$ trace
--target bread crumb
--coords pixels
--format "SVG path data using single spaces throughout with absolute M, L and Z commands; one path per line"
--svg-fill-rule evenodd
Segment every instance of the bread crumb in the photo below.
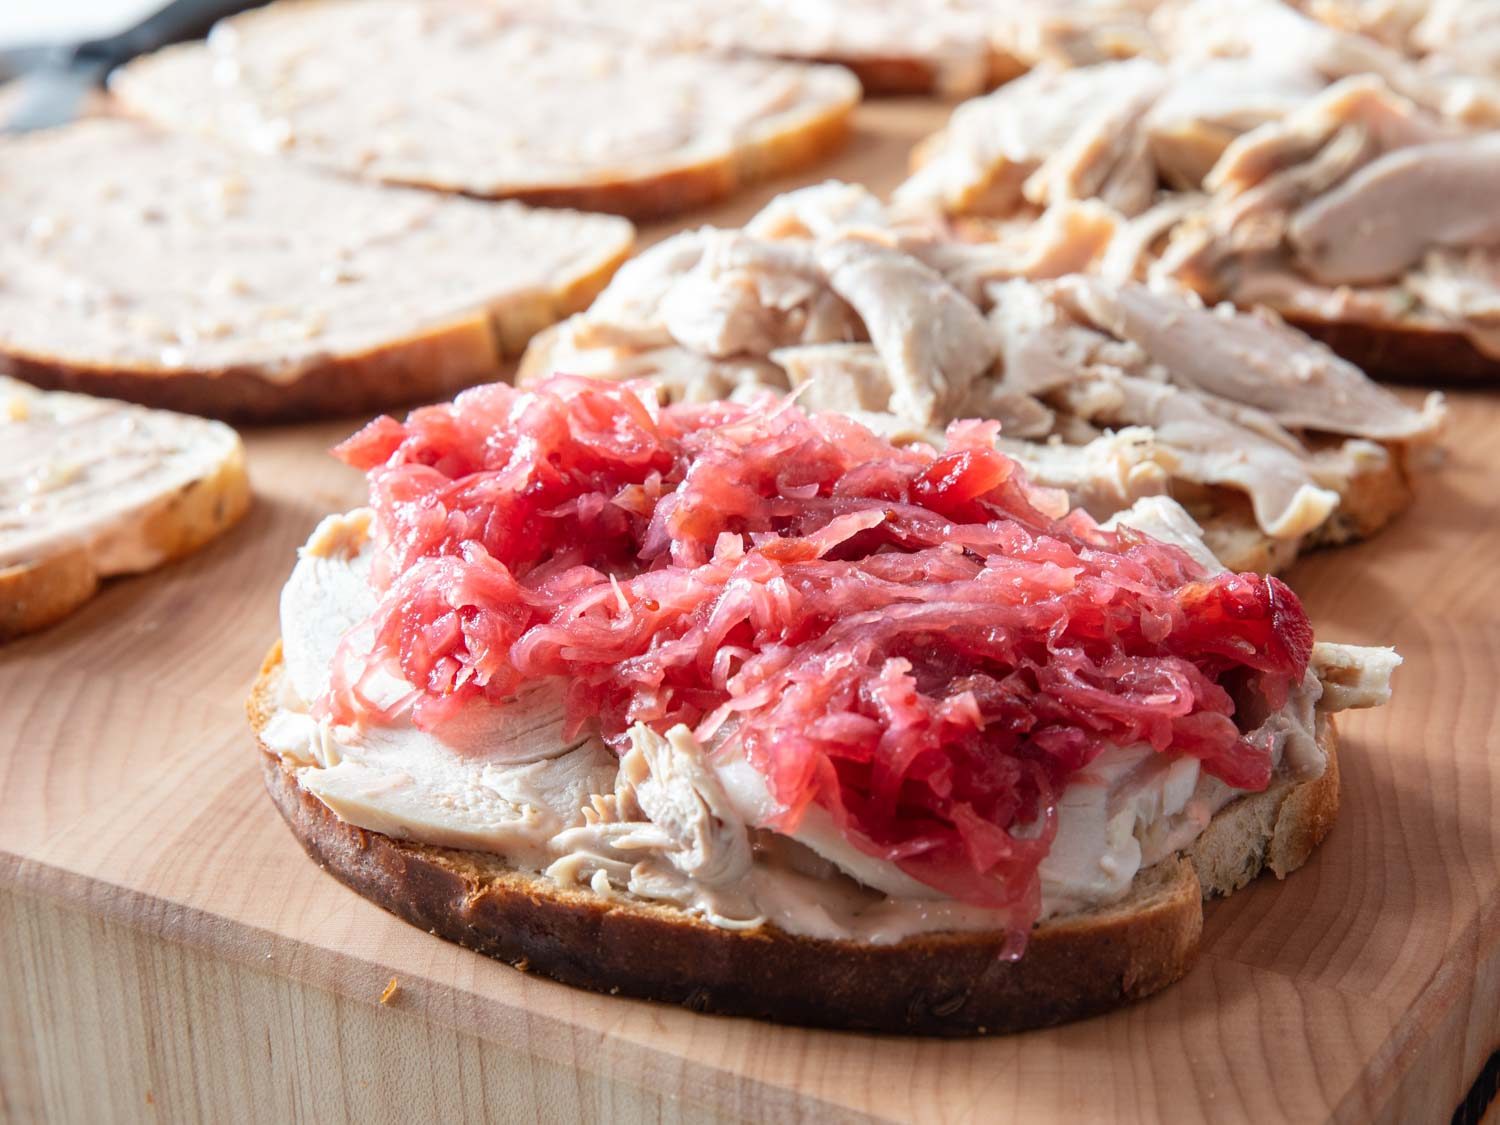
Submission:
M 513 967 L 519 971 L 524 972 L 528 972 L 530 967 L 528 958 L 524 957 L 515 962 Z
M 398 979 L 393 976 L 388 983 L 379 998 L 379 1003 L 383 1005 L 387 1005 L 396 997 L 399 992 L 399 986 Z

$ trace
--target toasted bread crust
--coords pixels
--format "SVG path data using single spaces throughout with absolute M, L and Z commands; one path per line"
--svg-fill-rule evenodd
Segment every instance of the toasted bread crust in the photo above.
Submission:
M 456 943 L 573 986 L 684 1005 L 696 1010 L 812 1026 L 948 1036 L 1005 1032 L 1055 1024 L 1111 1009 L 1156 992 L 1181 977 L 1192 964 L 1201 931 L 1203 890 L 1191 861 L 1175 856 L 1141 873 L 1124 903 L 1038 925 L 1020 962 L 1000 959 L 1001 934 L 928 933 L 889 946 L 799 937 L 770 926 L 747 932 L 722 929 L 668 906 L 606 898 L 506 867 L 500 857 L 404 842 L 347 824 L 298 784 L 295 773 L 261 742 L 260 754 L 267 790 L 306 852 L 344 884 L 402 919 Z M 1323 817 L 1314 828 L 1296 822 L 1299 787 L 1285 786 L 1276 806 L 1284 812 L 1270 841 L 1247 841 L 1241 849 L 1299 864 L 1326 831 L 1338 802 L 1312 801 Z M 258 734 L 277 708 L 282 656 L 278 642 L 264 662 L 246 708 Z
M 99 588 L 99 577 L 86 550 L 73 549 L 39 562 L 0 569 L 0 642 L 42 629 L 63 618 L 92 597 Z
M 1394 442 L 1386 446 L 1389 456 L 1383 464 L 1372 467 L 1356 476 L 1342 495 L 1339 506 L 1329 518 L 1309 535 L 1306 544 L 1309 548 L 1338 546 L 1367 539 L 1382 529 L 1411 504 L 1414 498 L 1407 446 Z
M 1347 545 L 1374 536 L 1409 506 L 1414 496 L 1406 446 L 1395 443 L 1386 446 L 1389 455 L 1383 463 L 1366 468 L 1349 482 L 1338 507 L 1326 521 L 1301 539 L 1275 539 L 1259 529 L 1247 496 L 1224 489 L 1216 490 L 1208 510 L 1195 512 L 1211 551 L 1231 570 L 1275 573 L 1284 570 L 1301 554 L 1311 550 Z
M 923 96 L 967 97 L 998 86 L 1023 74 L 1029 67 L 1009 54 L 990 48 L 980 89 L 966 88 L 946 89 L 943 67 L 930 59 L 911 56 L 856 56 L 829 54 L 812 57 L 784 56 L 799 61 L 838 65 L 852 71 L 859 80 L 865 95 L 870 97 Z
M 511 300 L 490 312 L 482 310 L 358 355 L 328 357 L 308 363 L 292 377 L 276 377 L 260 365 L 250 364 L 209 370 L 84 364 L 60 356 L 26 353 L 0 348 L 0 370 L 48 390 L 66 390 L 122 399 L 148 406 L 246 423 L 257 423 L 369 414 L 400 406 L 449 397 L 462 388 L 499 377 L 506 359 L 520 353 L 534 334 L 551 323 L 587 306 L 630 252 L 628 244 L 592 270 L 550 292 Z
M 198 549 L 236 523 L 248 510 L 251 496 L 243 449 L 237 445 L 233 454 L 218 465 L 212 474 L 191 482 L 136 514 L 143 540 L 161 554 L 157 565 L 165 565 Z M 50 626 L 80 606 L 97 592 L 103 579 L 87 547 L 70 547 L 44 559 L 0 570 L 0 642 Z
M 663 218 L 720 201 L 749 185 L 806 168 L 839 150 L 851 136 L 854 101 L 822 108 L 787 127 L 753 140 L 720 158 L 642 178 L 519 190 L 505 196 L 532 205 L 614 213 L 638 220 Z
M 1327 765 L 1322 776 L 1306 783 L 1283 782 L 1236 800 L 1217 815 L 1185 854 L 1195 868 L 1205 898 L 1232 894 L 1268 869 L 1280 879 L 1302 866 L 1331 830 L 1340 808 L 1341 784 L 1337 750 L 1339 737 L 1331 720 L 1320 715 L 1318 737 L 1327 754 Z
M 1396 382 L 1428 385 L 1485 384 L 1500 381 L 1500 358 L 1486 354 L 1461 332 L 1414 324 L 1401 325 L 1326 321 L 1289 312 L 1281 314 L 1289 323 L 1322 342 L 1374 378 Z

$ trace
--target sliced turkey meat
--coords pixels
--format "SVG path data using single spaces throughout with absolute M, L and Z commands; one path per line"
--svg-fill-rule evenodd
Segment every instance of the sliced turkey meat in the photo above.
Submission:
M 899 434 L 910 440 L 941 442 L 941 428 L 902 417 L 891 403 L 896 393 L 888 367 L 871 344 L 823 344 L 780 349 L 770 354 L 772 359 L 785 373 L 803 408 L 815 411 L 834 411 L 849 414 L 894 441 Z M 1043 439 L 1054 431 L 1055 414 L 1032 395 L 1008 387 L 1003 381 L 985 378 L 973 384 L 959 406 L 950 412 L 956 417 L 982 417 L 1000 422 L 1005 435 L 1015 438 Z
M 612 280 L 619 283 L 606 286 L 588 310 L 587 322 L 591 330 L 610 340 L 637 340 L 644 346 L 669 343 L 670 339 L 659 319 L 660 306 L 681 275 L 695 267 L 703 256 L 709 232 L 698 230 L 682 232 L 626 262 Z
M 983 315 L 936 272 L 900 250 L 857 239 L 840 239 L 821 246 L 816 255 L 832 289 L 858 313 L 892 381 L 891 411 L 920 424 L 934 424 L 961 403 L 973 382 L 991 366 L 996 352 Z
M 1153 18 L 1158 53 L 1173 59 L 1225 56 L 1265 59 L 1312 69 L 1331 82 L 1357 75 L 1373 75 L 1434 112 L 1474 125 L 1492 125 L 1500 121 L 1500 86 L 1491 77 L 1492 69 L 1473 56 L 1465 66 L 1458 55 L 1435 54 L 1419 59 L 1397 47 L 1355 30 L 1318 21 L 1281 0 L 1168 0 Z M 1457 0 L 1466 6 L 1473 0 Z
M 1017 278 L 1043 280 L 1092 270 L 1116 242 L 1122 225 L 1119 214 L 1101 202 L 1063 202 L 1048 208 L 1034 219 L 1028 216 L 1004 220 L 975 220 L 969 227 L 975 236 L 961 239 L 907 237 L 902 247 L 938 271 L 968 299 L 981 304 L 987 284 Z
M 1500 182 L 1500 132 L 1464 139 L 1410 147 L 1388 153 L 1359 170 L 1340 185 L 1301 208 L 1293 218 L 1287 235 L 1303 267 L 1317 280 L 1330 285 L 1380 282 L 1417 264 L 1429 248 L 1490 246 L 1500 241 L 1500 208 L 1496 208 L 1496 189 Z
M 1342 131 L 1354 127 L 1370 140 L 1374 154 L 1412 145 L 1427 143 L 1455 136 L 1459 130 L 1426 112 L 1376 77 L 1367 75 L 1341 80 L 1295 111 L 1244 134 L 1230 146 L 1204 182 L 1210 192 L 1241 192 L 1261 183 L 1270 176 L 1308 161 L 1335 140 Z
M 1135 215 L 1149 207 L 1160 177 L 1152 156 L 1151 139 L 1144 125 L 1148 114 L 1166 88 L 1166 75 L 1159 74 L 1124 87 L 1080 120 L 1064 144 L 1042 162 L 1023 184 L 1022 193 L 1029 202 L 1039 206 L 1065 201 L 1099 199 L 1126 215 Z
M 1113 285 L 1098 279 L 1079 277 L 1059 282 L 1060 293 L 1093 323 L 1138 346 L 1167 370 L 1172 383 L 1261 410 L 1286 427 L 1385 440 L 1406 440 L 1431 435 L 1437 424 L 1436 404 L 1428 411 L 1414 411 L 1322 344 L 1265 313 L 1240 313 L 1225 305 L 1211 310 L 1138 284 Z
M 935 208 L 956 213 L 1007 215 L 1026 204 L 1046 204 L 1052 189 L 1067 190 L 1070 183 L 1096 182 L 1131 198 L 1137 192 L 1130 155 L 1134 141 L 1119 149 L 1120 138 L 1107 131 L 1120 123 L 1119 107 L 1133 107 L 1127 118 L 1139 118 L 1166 83 L 1165 69 L 1150 60 L 1139 59 L 1068 71 L 1042 67 L 990 94 L 959 106 L 943 132 L 925 142 L 918 153 L 919 167 L 895 192 L 892 200 L 901 208 Z M 1051 159 L 1061 163 L 1037 179 L 1037 172 Z M 1065 159 L 1062 155 L 1072 143 L 1076 147 Z
M 993 36 L 1008 54 L 1032 66 L 1043 64 L 1072 68 L 1149 54 L 1152 42 L 1148 17 L 1161 0 L 1048 0 L 1047 4 L 1016 0 L 1005 6 Z
M 1204 208 L 1206 197 L 1196 192 L 1177 192 L 1166 195 L 1144 213 L 1120 225 L 1097 262 L 1097 272 L 1107 279 L 1118 282 L 1130 280 L 1148 275 L 1159 244 L 1181 224 L 1198 216 Z
M 1420 267 L 1405 276 L 1405 288 L 1419 298 L 1425 306 L 1438 314 L 1486 325 L 1500 324 L 1500 250 L 1487 247 L 1459 251 L 1447 249 L 1433 250 L 1426 255 Z
M 716 358 L 763 354 L 776 347 L 858 338 L 858 326 L 848 309 L 828 293 L 820 266 L 805 243 L 793 241 L 773 242 L 751 238 L 734 231 L 713 231 L 705 237 L 703 253 L 693 269 L 681 275 L 664 296 L 658 310 L 663 324 L 674 341 Z
M 1057 301 L 1054 290 L 1017 280 L 990 287 L 989 296 L 993 306 L 988 317 L 1001 349 L 1003 383 L 1019 392 L 1041 396 L 1073 386 L 1083 376 L 1105 371 L 1143 374 L 1151 360 L 1137 345 L 1118 341 L 1077 319 Z
M 1431 4 L 1426 0 L 1304 0 L 1299 6 L 1315 19 L 1332 27 L 1362 35 L 1405 53 L 1413 53 L 1413 33 L 1429 8 L 1442 7 L 1444 0 Z M 1459 0 L 1460 4 L 1467 4 L 1472 0 Z
M 882 229 L 889 226 L 889 215 L 885 204 L 863 186 L 830 179 L 822 183 L 794 190 L 775 197 L 744 226 L 745 233 L 758 238 L 773 239 L 801 239 L 820 238 L 851 229 Z
M 1150 109 L 1146 122 L 1151 152 L 1162 180 L 1177 190 L 1195 190 L 1228 146 L 1239 135 L 1263 123 L 1280 118 L 1316 94 L 1327 84 L 1321 75 L 1305 66 L 1275 60 L 1210 58 L 1183 69 Z
M 1179 341 L 1169 327 L 1160 334 L 1141 332 L 1143 338 L 1168 349 L 1166 360 L 1135 340 L 1116 341 L 1107 327 L 1090 323 L 1078 309 L 1066 280 L 1044 289 L 1011 282 L 1000 291 L 991 322 L 1000 326 L 1007 363 L 1000 378 L 1003 386 L 1019 374 L 1016 388 L 1064 406 L 1097 430 L 1116 431 L 1139 426 L 1152 437 L 1148 448 L 1135 443 L 1133 464 L 1149 460 L 1177 479 L 1232 488 L 1249 496 L 1259 527 L 1273 538 L 1296 538 L 1308 534 L 1332 514 L 1340 495 L 1319 485 L 1309 462 L 1312 452 L 1265 413 L 1253 407 L 1172 382 Z M 1117 438 L 1102 434 L 1106 446 L 1065 459 L 1055 449 L 1037 455 L 1037 480 L 1067 489 L 1074 502 L 1094 510 L 1100 502 L 1121 494 L 1115 480 L 1143 479 L 1121 474 Z M 1082 470 L 1104 465 L 1110 469 L 1094 478 Z M 1107 362 L 1111 352 L 1125 361 L 1123 366 Z M 1008 304 L 1022 305 L 1024 311 L 1006 310 Z M 1026 454 L 1012 451 L 1030 465 Z
M 1168 450 L 1162 449 L 1150 427 L 1132 426 L 1099 436 L 1082 444 L 1070 444 L 1063 441 L 1020 441 L 1001 436 L 1000 448 L 1026 465 L 1033 482 L 1065 491 L 1074 505 L 1101 519 L 1130 507 L 1138 498 L 1168 495 L 1178 461 Z
M 1247 131 L 1290 114 L 1324 90 L 1331 79 L 1308 60 L 1275 56 L 1220 57 L 1189 54 L 1166 65 L 1142 58 L 1066 71 L 1042 69 L 958 108 L 945 129 L 918 147 L 913 175 L 892 195 L 895 209 L 1000 217 L 1069 200 L 1099 199 L 1129 217 L 1147 210 L 1161 187 L 1195 191 L 1231 143 Z
M 1151 428 L 1158 443 L 1172 451 L 1177 461 L 1174 475 L 1199 484 L 1226 486 L 1245 493 L 1250 499 L 1258 525 L 1274 539 L 1292 539 L 1310 534 L 1332 514 L 1341 500 L 1337 492 L 1317 486 L 1302 451 L 1265 436 L 1259 419 L 1246 418 L 1242 407 L 1239 421 L 1214 408 L 1201 394 L 1146 380 L 1125 378 L 1119 384 L 1126 395 L 1120 411 L 1122 418 L 1136 419 Z
M 1500 240 L 1500 226 L 1490 202 L 1490 185 L 1500 174 L 1500 135 L 1466 131 L 1462 124 L 1424 109 L 1374 75 L 1346 78 L 1282 120 L 1260 126 L 1233 142 L 1205 181 L 1211 194 L 1200 210 L 1183 218 L 1170 232 L 1159 258 L 1145 269 L 1150 277 L 1184 283 L 1212 301 L 1231 299 L 1241 306 L 1264 302 L 1285 313 L 1328 322 L 1403 327 L 1460 334 L 1485 353 L 1500 356 L 1500 339 L 1483 310 L 1500 303 L 1500 292 L 1485 257 Z
M 1309 14 L 1328 25 L 1378 41 L 1406 56 L 1412 63 L 1413 80 L 1435 98 L 1444 111 L 1466 121 L 1493 124 L 1500 101 L 1500 84 L 1495 77 L 1500 70 L 1500 5 L 1491 0 L 1344 0 L 1312 0 L 1304 5 Z

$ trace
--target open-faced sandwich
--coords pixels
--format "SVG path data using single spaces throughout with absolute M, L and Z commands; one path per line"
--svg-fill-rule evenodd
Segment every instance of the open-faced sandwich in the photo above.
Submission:
M 250 492 L 242 443 L 234 431 L 221 423 L 63 392 L 45 392 L 0 375 L 0 631 L 0 641 L 37 630 L 62 618 L 93 596 L 104 578 L 147 571 L 199 548 L 236 522 L 248 508 Z
M 44 387 L 114 396 L 169 409 L 254 421 L 370 412 L 452 394 L 459 388 L 497 377 L 506 356 L 519 355 L 533 332 L 588 304 L 630 249 L 634 230 L 623 218 L 478 201 L 344 180 L 274 159 L 235 153 L 194 138 L 158 132 L 134 121 L 99 119 L 0 141 L 0 370 Z
M 699 229 L 668 239 L 628 263 L 589 309 L 539 336 L 521 362 L 522 383 L 557 371 L 608 378 L 651 377 L 674 399 L 695 401 L 754 393 L 757 388 L 798 389 L 803 406 L 852 413 L 889 438 L 938 440 L 946 423 L 970 416 L 1001 421 L 1002 447 L 1025 465 L 1034 482 L 1066 489 L 1072 502 L 1102 520 L 1144 495 L 1170 494 L 1190 509 L 1217 555 L 1233 569 L 1273 569 L 1287 564 L 1300 548 L 1361 538 L 1380 528 L 1409 501 L 1411 450 L 1432 441 L 1444 413 L 1438 399 L 1413 410 L 1321 344 L 1268 315 L 1205 307 L 1187 290 L 1073 274 L 1119 235 L 1118 216 L 1096 203 L 1061 206 L 1004 239 L 969 240 L 944 224 L 902 223 L 862 187 L 829 183 L 779 196 L 741 230 Z
M 372 422 L 337 451 L 369 476 L 370 507 L 325 519 L 306 544 L 281 600 L 282 638 L 265 662 L 249 706 L 271 794 L 307 851 L 343 882 L 419 927 L 567 983 L 722 1012 L 828 1026 L 957 1035 L 1074 1019 L 1156 991 L 1186 971 L 1200 938 L 1201 898 L 1299 867 L 1329 829 L 1339 804 L 1333 712 L 1386 701 L 1393 651 L 1316 643 L 1298 598 L 1277 579 L 1222 570 L 1180 505 L 1149 497 L 1102 526 L 995 448 L 995 423 L 957 422 L 943 448 L 894 445 L 851 418 L 779 399 L 659 406 L 650 385 L 559 377 L 527 390 L 487 385 L 446 404 Z
M 1277 0 L 1244 0 L 1230 4 L 1166 4 L 1157 13 L 1159 61 L 1143 58 L 1075 69 L 1042 68 L 988 96 L 959 106 L 945 130 L 918 146 L 912 176 L 893 195 L 901 209 L 963 217 L 998 240 L 1021 233 L 1045 210 L 1092 200 L 1108 206 L 1120 220 L 1085 268 L 1109 275 L 1190 287 L 1207 300 L 1273 308 L 1376 376 L 1438 381 L 1495 375 L 1500 369 L 1500 254 L 1489 190 L 1495 175 L 1500 88 L 1486 76 L 1420 64 L 1371 39 L 1320 24 Z

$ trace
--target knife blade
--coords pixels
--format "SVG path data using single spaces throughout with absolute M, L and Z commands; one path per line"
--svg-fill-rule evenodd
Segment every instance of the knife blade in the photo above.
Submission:
M 63 124 L 79 116 L 90 94 L 100 89 L 111 70 L 138 56 L 177 42 L 203 37 L 217 20 L 263 4 L 266 0 L 176 0 L 118 35 L 61 46 L 38 53 L 17 80 L 16 107 L 3 125 L 3 131 L 29 131 Z
M 27 72 L 18 80 L 14 107 L 4 127 L 7 132 L 27 132 L 63 124 L 81 115 L 86 99 L 101 87 L 110 67 L 97 59 L 86 64 L 83 60 L 70 58 L 66 63 L 44 63 Z

